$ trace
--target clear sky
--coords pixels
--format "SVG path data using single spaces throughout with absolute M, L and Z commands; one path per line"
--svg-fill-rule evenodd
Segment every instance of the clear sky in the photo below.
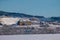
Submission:
M 48 17 L 55 16 L 60 16 L 60 0 L 0 0 L 0 10 L 10 12 L 15 12 L 28 14 L 32 15 L 36 15 Z

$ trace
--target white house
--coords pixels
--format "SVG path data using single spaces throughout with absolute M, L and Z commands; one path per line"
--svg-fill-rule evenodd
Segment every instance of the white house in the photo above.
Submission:
M 9 25 L 16 24 L 16 23 L 19 19 L 19 18 L 7 17 L 2 17 L 4 18 L 0 18 L 1 20 L 0 21 L 4 26 L 4 24 Z

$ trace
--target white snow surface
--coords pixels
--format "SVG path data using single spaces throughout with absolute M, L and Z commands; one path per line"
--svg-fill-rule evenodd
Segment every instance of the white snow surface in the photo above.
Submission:
M 35 35 L 30 34 L 28 35 L 0 35 L 0 40 L 60 40 L 60 34 L 33 34 Z

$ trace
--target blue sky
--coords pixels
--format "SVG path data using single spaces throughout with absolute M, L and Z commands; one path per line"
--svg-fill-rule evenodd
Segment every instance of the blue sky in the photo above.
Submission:
M 28 14 L 32 15 L 36 15 L 48 17 L 55 16 L 60 16 L 60 0 L 0 0 L 0 10 L 10 12 L 15 12 Z

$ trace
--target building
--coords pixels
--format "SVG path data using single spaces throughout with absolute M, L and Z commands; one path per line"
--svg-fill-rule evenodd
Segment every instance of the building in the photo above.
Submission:
M 21 27 L 25 27 L 23 26 L 28 27 L 32 27 L 39 28 L 40 26 L 40 21 L 36 18 L 23 18 L 19 20 L 17 24 Z
M 9 25 L 16 24 L 16 23 L 19 19 L 20 18 L 16 18 L 4 16 L 5 17 L 0 18 L 0 23 L 2 23 L 4 25 Z

